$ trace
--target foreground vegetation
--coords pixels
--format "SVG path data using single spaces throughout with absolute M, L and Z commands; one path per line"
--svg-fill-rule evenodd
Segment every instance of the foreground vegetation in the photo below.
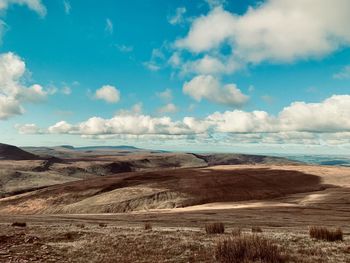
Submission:
M 198 228 L 164 228 L 149 222 L 133 227 L 118 227 L 110 223 L 103 222 L 89 223 L 81 223 L 63 224 L 57 225 L 49 223 L 37 225 L 29 224 L 25 226 L 4 224 L 0 224 L 0 262 L 86 262 L 86 258 L 91 262 L 202 262 L 206 263 L 213 262 L 231 263 L 240 262 L 258 262 L 273 263 L 296 262 L 306 263 L 317 262 L 321 263 L 334 262 L 343 263 L 350 262 L 350 241 L 347 235 L 343 233 L 343 241 L 332 242 L 316 239 L 309 236 L 307 228 L 303 230 L 290 230 L 278 228 L 264 228 L 262 233 L 258 231 L 252 231 L 252 227 L 230 228 L 221 223 L 207 224 L 220 232 L 215 234 L 206 233 L 204 225 Z

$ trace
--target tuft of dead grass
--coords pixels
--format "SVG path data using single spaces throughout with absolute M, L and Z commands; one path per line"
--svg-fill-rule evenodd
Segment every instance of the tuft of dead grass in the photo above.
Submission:
M 218 262 L 223 263 L 235 263 L 250 262 L 273 263 L 283 263 L 287 261 L 286 257 L 282 253 L 279 247 L 270 240 L 266 238 L 255 235 L 246 235 L 242 236 L 236 236 L 226 237 L 219 240 L 216 245 L 215 250 L 215 257 Z
M 225 228 L 223 223 L 221 222 L 217 222 L 213 223 L 209 223 L 205 225 L 205 230 L 207 234 L 223 234 L 225 232 Z
M 152 230 L 152 226 L 151 223 L 147 222 L 144 224 L 144 230 Z
M 253 234 L 254 233 L 262 233 L 263 231 L 261 227 L 257 226 L 253 226 L 251 230 Z
M 13 222 L 12 225 L 14 227 L 26 227 L 27 226 L 26 222 Z
M 333 230 L 325 227 L 313 226 L 312 225 L 309 229 L 309 236 L 318 240 L 331 241 L 329 242 L 338 241 L 343 241 L 343 233 L 341 229 L 339 228 Z
M 231 233 L 233 236 L 241 236 L 242 232 L 242 229 L 240 228 L 234 228 Z

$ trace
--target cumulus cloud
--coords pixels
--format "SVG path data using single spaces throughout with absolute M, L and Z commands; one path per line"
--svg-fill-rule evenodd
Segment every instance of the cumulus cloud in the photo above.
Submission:
M 26 66 L 24 61 L 19 57 L 13 53 L 10 52 L 6 53 L 0 54 L 0 119 L 7 119 L 16 115 L 23 114 L 24 110 L 22 103 L 36 103 L 44 101 L 50 93 L 50 91 L 45 89 L 41 86 L 39 84 L 35 84 L 28 87 L 24 85 L 23 77 L 26 71 Z
M 142 114 L 140 110 L 119 112 L 113 117 L 109 119 L 94 117 L 77 124 L 70 124 L 64 121 L 59 122 L 48 128 L 46 132 L 55 133 L 78 134 L 86 138 L 113 138 L 117 136 L 156 136 L 176 139 L 181 137 L 193 140 L 200 140 L 208 142 L 228 143 L 255 143 L 276 144 L 289 143 L 293 144 L 316 145 L 324 144 L 333 145 L 349 144 L 350 136 L 350 95 L 334 95 L 321 102 L 315 103 L 295 102 L 281 110 L 278 115 L 271 115 L 264 111 L 255 111 L 249 112 L 238 110 L 213 113 L 203 118 L 185 117 L 181 120 L 173 120 L 169 117 L 154 117 Z M 31 125 L 16 128 L 23 132 L 27 130 L 35 132 L 36 128 Z M 44 130 L 37 129 L 41 132 Z
M 325 1 L 311 0 L 269 0 L 250 8 L 242 15 L 232 13 L 226 10 L 221 6 L 217 6 L 204 15 L 199 17 L 194 20 L 187 35 L 183 38 L 178 39 L 175 43 L 175 47 L 180 50 L 185 49 L 197 54 L 204 53 L 220 54 L 220 49 L 224 46 L 229 46 L 232 51 L 228 56 L 239 64 L 256 64 L 266 61 L 277 63 L 287 63 L 303 59 L 322 57 L 350 44 L 350 29 L 348 25 L 348 18 L 350 14 L 350 2 L 346 0 Z M 231 72 L 237 70 L 233 67 Z
M 266 132 L 270 132 L 277 131 L 276 128 L 277 120 L 273 117 L 269 116 L 267 112 L 262 111 L 258 111 L 248 112 L 237 110 L 232 111 L 227 111 L 223 113 L 218 112 L 210 115 L 205 120 L 215 125 L 215 130 L 219 132 L 236 133 L 243 133 Z
M 174 134 L 172 135 L 191 133 L 191 132 L 188 128 L 184 126 L 182 122 L 176 122 L 172 121 L 170 117 L 153 117 L 146 115 L 139 114 L 141 115 L 118 115 L 110 119 L 105 119 L 98 117 L 93 117 L 82 123 L 77 126 L 80 134 L 88 135 L 111 134 L 132 134 L 136 135 L 149 134 Z
M 18 100 L 30 102 L 35 103 L 45 101 L 49 92 L 49 91 L 44 90 L 43 87 L 37 84 L 35 84 L 27 88 L 20 90 L 22 91 L 18 93 L 16 97 Z M 53 90 L 52 93 L 55 93 L 55 90 Z
M 61 121 L 50 127 L 48 129 L 49 134 L 50 133 L 55 133 L 59 134 L 70 133 L 74 131 L 74 127 L 65 121 Z
M 243 105 L 248 101 L 249 97 L 245 95 L 239 90 L 235 84 L 227 84 L 222 86 L 220 82 L 217 79 L 210 75 L 200 75 L 195 77 L 190 81 L 185 83 L 183 87 L 183 92 L 193 98 L 197 101 L 201 101 L 203 99 L 219 104 L 226 105 L 232 107 L 239 107 Z
M 24 113 L 24 110 L 19 101 L 13 98 L 2 95 L 0 95 L 0 120 L 4 120 L 14 116 L 16 115 L 20 115 Z
M 240 132 L 244 133 L 261 132 L 269 133 L 270 132 L 303 132 L 326 133 L 341 132 L 350 131 L 350 95 L 335 95 L 319 103 L 294 102 L 290 106 L 286 107 L 276 116 L 270 115 L 264 111 L 260 111 L 246 112 L 237 110 L 233 111 L 227 111 L 223 113 L 215 113 L 207 117 L 207 121 L 214 123 L 217 131 L 224 132 Z
M 30 9 L 34 11 L 40 15 L 41 16 L 45 16 L 47 11 L 41 0 L 0 0 L 0 10 L 7 10 L 10 5 L 12 4 L 25 5 Z
M 22 134 L 41 134 L 45 132 L 41 129 L 35 124 L 23 124 L 25 125 L 16 124 L 15 127 L 21 135 Z
M 171 103 L 169 103 L 165 105 L 159 108 L 158 108 L 157 112 L 161 114 L 170 113 L 174 113 L 178 111 L 178 109 L 175 104 Z
M 184 15 L 186 12 L 186 8 L 184 7 L 179 7 L 178 9 L 177 7 L 175 14 L 169 17 L 168 18 L 168 22 L 173 25 L 180 24 L 184 22 Z
M 108 103 L 115 103 L 119 102 L 120 98 L 120 92 L 116 87 L 109 85 L 105 85 L 100 88 L 101 89 L 96 90 L 95 94 L 95 98 L 97 99 L 106 101 Z
M 215 47 L 218 47 L 224 40 L 228 40 L 234 30 L 236 19 L 234 15 L 229 12 L 224 10 L 220 7 L 218 7 L 213 10 L 209 12 L 208 16 L 201 16 L 193 21 L 190 29 L 188 34 L 185 38 L 177 40 L 175 44 L 177 48 L 184 48 L 188 49 L 193 52 L 198 52 L 207 51 Z
M 302 131 L 317 132 L 325 132 L 348 131 L 350 130 L 350 95 L 335 95 L 319 103 L 315 103 L 295 102 L 281 111 L 279 115 L 280 126 L 282 130 Z
M 193 73 L 198 74 L 216 74 L 214 75 L 223 74 L 227 74 L 235 71 L 243 67 L 242 65 L 231 57 L 217 56 L 207 55 L 207 54 L 202 57 L 197 59 L 184 62 L 182 65 L 178 65 L 181 74 L 189 74 Z M 173 67 L 175 67 L 173 63 Z

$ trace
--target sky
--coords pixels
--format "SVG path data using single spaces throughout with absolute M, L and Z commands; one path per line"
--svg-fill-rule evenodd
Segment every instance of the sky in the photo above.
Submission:
M 0 0 L 0 142 L 21 146 L 90 145 L 131 145 L 145 148 L 184 151 L 242 152 L 251 153 L 350 154 L 350 5 L 349 0 L 267 0 L 263 1 L 245 0 L 170 0 L 90 1 L 74 0 Z

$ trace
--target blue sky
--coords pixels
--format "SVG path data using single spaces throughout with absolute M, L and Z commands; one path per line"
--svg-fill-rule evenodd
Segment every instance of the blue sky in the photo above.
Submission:
M 16 0 L 0 0 L 1 17 L 0 76 L 0 142 L 18 145 L 108 145 L 127 144 L 150 148 L 205 151 L 285 152 L 350 153 L 350 148 L 350 55 L 349 2 L 344 0 L 329 1 L 276 1 L 221 1 L 217 0 L 179 1 L 142 1 Z

